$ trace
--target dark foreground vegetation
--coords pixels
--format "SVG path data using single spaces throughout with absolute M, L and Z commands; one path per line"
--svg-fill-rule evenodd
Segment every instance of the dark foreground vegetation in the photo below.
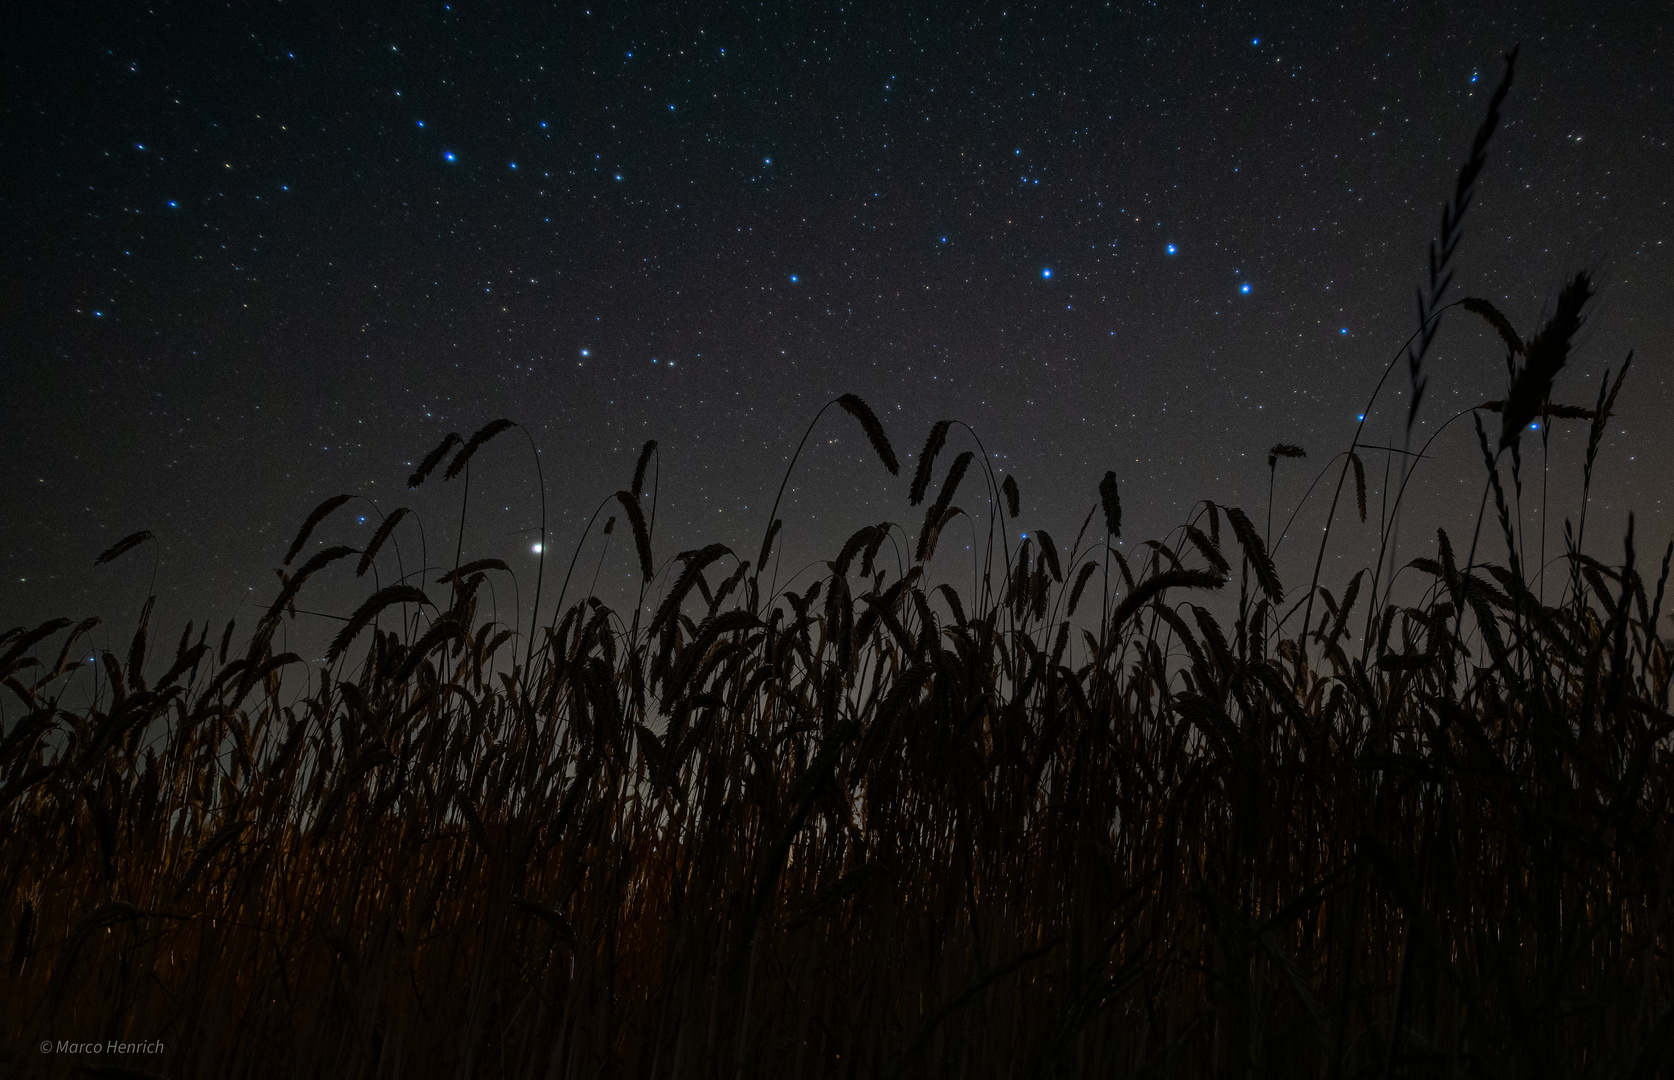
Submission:
M 0 634 L 5 710 L 0 756 L 0 1075 L 612 1077 L 1665 1076 L 1674 1014 L 1674 788 L 1669 646 L 1658 634 L 1670 556 L 1641 570 L 1631 529 L 1619 557 L 1584 555 L 1585 503 L 1551 565 L 1522 534 L 1523 444 L 1530 421 L 1589 424 L 1588 479 L 1622 375 L 1588 407 L 1553 405 L 1550 394 L 1592 290 L 1584 275 L 1565 286 L 1547 323 L 1526 341 L 1487 303 L 1459 301 L 1500 330 L 1510 374 L 1506 397 L 1470 411 L 1485 462 L 1484 512 L 1407 564 L 1398 603 L 1384 556 L 1347 581 L 1285 588 L 1250 517 L 1205 501 L 1167 542 L 1121 549 L 1118 481 L 1108 474 L 1075 542 L 1008 541 L 1021 496 L 960 424 L 937 424 L 916 464 L 914 525 L 864 528 L 794 591 L 775 587 L 776 518 L 755 552 L 713 545 L 658 562 L 652 444 L 581 552 L 615 541 L 648 585 L 632 611 L 563 593 L 546 624 L 495 622 L 482 600 L 498 560 L 402 563 L 405 512 L 391 513 L 365 550 L 323 545 L 342 497 L 313 513 L 286 558 L 285 585 L 252 633 L 191 628 L 161 649 L 144 617 L 128 651 L 83 664 L 92 619 Z M 341 615 L 329 662 L 314 668 L 274 645 L 314 573 L 369 574 L 365 603 Z M 1465 210 L 1504 92 L 1502 85 L 1445 214 L 1407 363 L 1416 405 Z M 1368 516 L 1359 435 L 1325 473 L 1333 514 Z M 432 452 L 412 482 L 469 481 L 468 464 L 507 422 Z M 981 538 L 967 588 L 929 584 L 946 530 Z M 41 1052 L 42 1040 L 161 1042 L 160 1054 Z M 892 473 L 896 452 L 863 401 L 839 398 Z M 1407 471 L 1400 455 L 1380 511 L 1388 540 Z

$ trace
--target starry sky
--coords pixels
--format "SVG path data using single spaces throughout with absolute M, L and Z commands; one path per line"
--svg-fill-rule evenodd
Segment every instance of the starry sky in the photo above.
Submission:
M 784 496 L 784 578 L 876 520 L 920 524 L 905 495 L 928 427 L 942 417 L 967 421 L 1024 496 L 1017 528 L 1048 527 L 1067 546 L 1110 468 L 1121 478 L 1127 546 L 1171 530 L 1204 497 L 1265 519 L 1270 443 L 1302 444 L 1309 459 L 1280 464 L 1275 532 L 1329 457 L 1346 447 L 1372 388 L 1411 330 L 1427 244 L 1510 46 L 1521 44 L 1517 79 L 1464 230 L 1454 296 L 1487 296 L 1528 334 L 1576 269 L 1596 274 L 1601 291 L 1555 398 L 1590 406 L 1605 368 L 1639 351 L 1598 467 L 1590 532 L 1613 557 L 1627 508 L 1637 509 L 1640 551 L 1658 550 L 1674 528 L 1674 393 L 1668 378 L 1674 287 L 1674 58 L 1666 5 L 1449 4 L 1030 6 L 651 4 L 546 8 L 421 2 L 378 13 L 287 4 L 48 6 L 8 37 L 0 112 L 0 624 L 97 613 L 128 626 L 152 576 L 170 621 L 253 619 L 278 586 L 273 571 L 308 510 L 339 491 L 363 495 L 327 522 L 316 542 L 363 544 L 382 510 L 417 508 L 432 562 L 450 561 L 461 483 L 406 489 L 407 473 L 443 435 L 509 416 L 533 435 L 546 485 L 548 549 L 562 567 L 599 501 L 627 485 L 642 441 L 660 440 L 657 559 L 717 539 L 753 558 L 789 454 L 822 403 L 854 391 L 876 409 L 904 463 L 901 477 L 886 475 L 850 418 L 833 409 L 815 432 Z M 473 464 L 465 556 L 500 556 L 532 580 L 541 502 L 530 445 L 515 431 L 486 446 Z M 1468 534 L 1484 476 L 1467 417 L 1441 434 L 1412 485 L 1403 551 L 1424 554 L 1437 523 Z M 1454 311 L 1436 340 L 1418 442 L 1461 407 L 1504 393 L 1503 351 L 1487 325 Z M 1553 433 L 1552 522 L 1578 506 L 1582 424 Z M 1369 442 L 1401 443 L 1408 388 L 1399 372 L 1367 423 Z M 311 588 L 303 606 L 346 611 L 368 588 L 345 573 Z M 608 584 L 635 581 L 630 545 L 582 560 Z M 136 529 L 154 530 L 159 544 L 95 570 L 99 551 Z M 1347 577 L 1373 529 L 1354 523 L 1334 552 Z M 1305 578 L 1311 545 L 1281 544 L 1280 572 Z M 1315 498 L 1291 531 L 1317 537 L 1325 503 Z M 1365 453 L 1376 508 L 1387 455 Z

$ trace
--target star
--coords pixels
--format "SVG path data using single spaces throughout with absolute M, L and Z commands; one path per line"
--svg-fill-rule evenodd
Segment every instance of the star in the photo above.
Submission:
M 1166 246 L 1166 254 L 1173 255 L 1177 254 L 1177 248 L 1175 244 L 1171 243 Z
M 1048 279 L 1052 277 L 1052 272 L 1051 268 L 1043 268 L 1042 273 L 1042 277 Z

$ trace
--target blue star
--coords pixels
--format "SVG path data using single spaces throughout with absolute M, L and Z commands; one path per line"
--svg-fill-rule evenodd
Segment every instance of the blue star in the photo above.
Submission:
M 1177 254 L 1177 246 L 1171 243 L 1166 246 L 1166 254 L 1173 255 Z
M 792 283 L 798 282 L 798 275 L 792 274 L 789 279 Z
M 1042 277 L 1048 279 L 1052 277 L 1052 272 L 1051 268 L 1044 268 L 1042 271 Z
M 1259 45 L 1259 38 L 1252 38 L 1252 46 Z
M 587 357 L 591 354 L 589 349 L 584 348 L 580 350 L 580 356 Z
M 444 159 L 449 162 L 453 162 L 456 161 L 456 156 L 454 152 L 449 151 L 444 153 Z
M 509 168 L 513 170 L 517 169 L 517 165 L 514 161 L 509 163 Z
M 1251 286 L 1247 283 L 1243 283 L 1240 288 L 1240 292 L 1244 294 L 1248 294 L 1251 290 Z
M 425 122 L 421 120 L 416 121 L 417 126 L 421 128 L 425 127 Z
M 1345 335 L 1349 334 L 1348 328 L 1344 327 L 1340 329 L 1340 334 Z
M 1360 421 L 1364 421 L 1366 417 L 1364 413 L 1360 413 L 1357 418 Z

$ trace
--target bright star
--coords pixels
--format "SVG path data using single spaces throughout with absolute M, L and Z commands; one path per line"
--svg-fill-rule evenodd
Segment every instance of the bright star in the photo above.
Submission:
M 1175 244 L 1170 243 L 1166 247 L 1167 254 L 1172 255 L 1177 254 L 1177 248 Z
M 1259 38 L 1252 38 L 1252 45 L 1259 45 Z
M 1365 414 L 1358 414 L 1357 418 L 1360 422 L 1365 420 Z
M 1042 272 L 1042 278 L 1051 278 L 1052 274 L 1052 270 L 1049 268 L 1044 268 Z
M 1241 293 L 1248 294 L 1251 290 L 1251 286 L 1247 283 L 1243 283 L 1240 288 Z
M 517 168 L 517 164 L 514 162 L 509 162 L 509 168 L 514 170 Z
M 798 276 L 792 273 L 789 280 L 793 283 L 798 282 Z
M 425 127 L 425 122 L 421 120 L 416 121 L 418 127 L 422 128 Z
M 589 349 L 584 348 L 580 350 L 580 356 L 587 357 L 591 354 Z
M 456 156 L 454 152 L 448 151 L 450 152 L 445 152 L 444 157 L 446 161 L 452 162 L 456 160 Z
M 542 544 L 538 542 L 531 545 L 531 552 L 538 555 L 542 552 Z
M 1345 335 L 1350 331 L 1345 327 L 1340 329 L 1340 334 Z

